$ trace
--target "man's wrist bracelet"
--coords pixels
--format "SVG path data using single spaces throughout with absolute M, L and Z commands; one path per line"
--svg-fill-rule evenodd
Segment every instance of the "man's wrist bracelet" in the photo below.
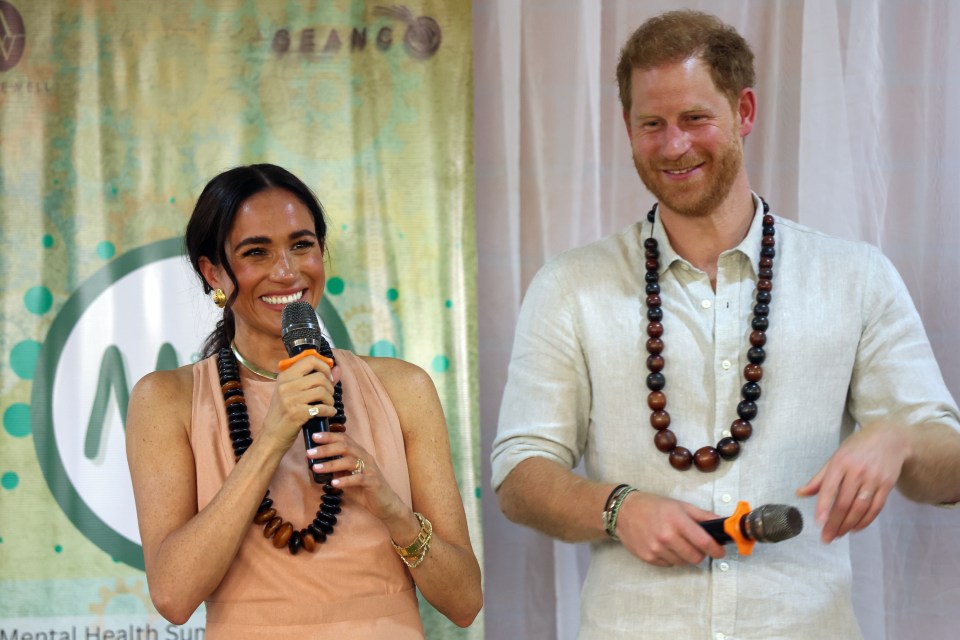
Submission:
M 627 495 L 639 490 L 626 484 L 621 484 L 614 489 L 609 496 L 602 515 L 602 519 L 605 531 L 614 540 L 620 541 L 616 533 L 616 525 L 620 509 Z

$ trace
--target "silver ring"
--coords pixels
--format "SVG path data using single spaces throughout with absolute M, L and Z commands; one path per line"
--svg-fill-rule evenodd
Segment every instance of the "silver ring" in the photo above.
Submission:
M 364 462 L 361 458 L 357 458 L 357 461 L 355 467 L 351 472 L 351 475 L 355 475 L 362 474 L 365 466 Z
M 316 417 L 319 413 L 319 407 L 317 406 L 312 406 L 308 408 L 308 412 L 311 417 Z

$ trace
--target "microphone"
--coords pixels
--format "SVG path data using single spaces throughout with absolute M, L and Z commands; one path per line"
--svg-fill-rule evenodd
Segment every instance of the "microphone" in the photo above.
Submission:
M 284 371 L 297 360 L 311 353 L 333 366 L 333 361 L 320 354 L 321 344 L 325 343 L 315 311 L 305 300 L 298 300 L 284 306 L 281 317 L 281 335 L 290 359 L 282 361 L 280 367 Z M 312 434 L 330 431 L 328 418 L 316 416 L 309 418 L 303 425 L 302 430 L 306 449 L 312 449 L 315 445 L 312 440 Z M 333 473 L 316 473 L 312 468 L 314 461 L 307 459 L 307 465 L 314 481 L 319 484 L 327 484 L 332 478 Z M 336 458 L 325 458 L 318 461 L 321 463 L 330 461 Z
M 767 504 L 752 510 L 747 502 L 739 501 L 734 514 L 725 519 L 717 519 L 701 522 L 701 526 L 708 532 L 715 541 L 721 544 L 736 543 L 740 555 L 751 555 L 755 542 L 777 542 L 797 536 L 803 530 L 803 521 L 801 513 L 795 507 L 779 504 Z

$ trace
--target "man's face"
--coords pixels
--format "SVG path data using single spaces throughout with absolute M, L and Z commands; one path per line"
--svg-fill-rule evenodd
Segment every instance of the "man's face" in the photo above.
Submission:
M 631 91 L 632 103 L 630 113 L 625 116 L 636 169 L 647 189 L 654 194 L 662 205 L 679 214 L 691 217 L 708 216 L 723 202 L 742 170 L 742 138 L 752 127 L 752 117 L 745 121 L 723 93 L 716 88 L 705 63 L 698 58 L 689 58 L 683 62 L 667 64 L 653 69 L 633 71 Z

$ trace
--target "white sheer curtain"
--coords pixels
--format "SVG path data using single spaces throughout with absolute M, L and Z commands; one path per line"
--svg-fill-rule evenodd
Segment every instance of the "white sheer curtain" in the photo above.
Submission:
M 718 0 L 695 2 L 601 0 L 477 0 L 474 11 L 476 194 L 479 269 L 481 434 L 484 462 L 488 464 L 518 309 L 528 281 L 546 259 L 565 249 L 590 242 L 636 221 L 653 201 L 634 173 L 621 118 L 614 73 L 619 47 L 634 28 L 651 15 L 675 8 L 706 9 L 737 28 L 753 45 L 757 59 L 759 108 L 758 125 L 747 140 L 747 165 L 754 189 L 766 197 L 777 213 L 832 234 L 877 244 L 895 262 L 913 295 L 950 389 L 960 397 L 960 295 L 960 252 L 960 4 L 946 0 Z M 918 506 L 894 495 L 879 522 L 854 537 L 855 606 L 866 639 L 954 638 L 960 622 L 960 512 Z M 579 588 L 586 562 L 585 547 L 558 543 L 507 522 L 499 512 L 493 491 L 484 487 L 486 634 L 491 639 L 575 638 Z

